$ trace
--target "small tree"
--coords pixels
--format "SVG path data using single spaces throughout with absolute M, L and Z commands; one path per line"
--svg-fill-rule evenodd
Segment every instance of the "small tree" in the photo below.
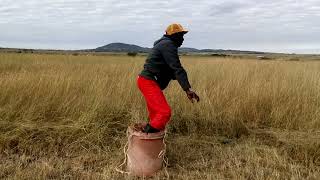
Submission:
M 139 53 L 135 52 L 128 52 L 127 55 L 130 56 L 134 57 Z

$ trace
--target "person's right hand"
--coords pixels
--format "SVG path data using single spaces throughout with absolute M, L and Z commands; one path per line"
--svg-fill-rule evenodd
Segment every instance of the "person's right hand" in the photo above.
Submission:
M 199 96 L 193 91 L 194 90 L 189 89 L 186 91 L 187 96 L 192 103 L 195 101 L 192 99 L 195 99 L 198 103 L 200 100 Z

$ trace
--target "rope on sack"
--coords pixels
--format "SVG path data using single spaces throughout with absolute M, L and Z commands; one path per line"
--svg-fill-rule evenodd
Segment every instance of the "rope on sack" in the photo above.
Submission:
M 160 151 L 159 156 L 158 154 L 158 158 L 161 158 L 162 156 L 164 167 L 165 172 L 167 177 L 168 180 L 170 176 L 167 169 L 168 165 L 168 158 L 166 156 L 166 145 L 165 140 L 167 136 L 167 133 L 166 130 L 163 138 L 163 141 L 164 149 Z
M 128 140 L 125 145 L 123 149 L 124 156 L 125 156 L 124 160 L 119 166 L 115 167 L 115 170 L 120 173 L 123 174 L 129 174 L 131 173 L 123 170 L 121 170 L 123 166 L 127 161 L 128 149 L 129 149 L 128 146 L 129 142 L 131 139 L 133 135 L 128 136 L 130 135 L 129 134 L 128 129 L 126 133 L 127 133 Z

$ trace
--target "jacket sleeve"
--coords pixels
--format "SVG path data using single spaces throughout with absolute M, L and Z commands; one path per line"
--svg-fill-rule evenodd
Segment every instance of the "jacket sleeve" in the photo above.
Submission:
M 161 53 L 165 61 L 174 72 L 174 74 L 177 80 L 184 91 L 189 90 L 187 89 L 191 88 L 190 84 L 188 80 L 187 74 L 185 70 L 182 66 L 179 59 L 178 53 L 178 49 L 174 44 L 170 43 L 166 43 L 163 48 L 162 47 Z

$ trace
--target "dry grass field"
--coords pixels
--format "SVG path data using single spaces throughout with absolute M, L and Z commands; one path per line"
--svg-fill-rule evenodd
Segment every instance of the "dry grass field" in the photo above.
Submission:
M 172 81 L 168 88 L 164 91 L 173 111 L 171 122 L 168 127 L 167 152 L 169 163 L 167 170 L 169 178 L 163 170 L 153 179 L 316 179 L 320 179 L 320 62 L 286 61 L 263 61 L 229 58 L 185 56 L 181 60 L 188 73 L 192 87 L 199 95 L 202 101 L 194 104 L 190 103 L 185 94 L 176 81 Z M 136 86 L 136 77 L 142 67 L 145 57 L 130 57 L 122 55 L 88 56 L 24 54 L 2 53 L 0 57 L 0 179 L 136 179 L 116 172 L 114 168 L 123 161 L 123 147 L 126 142 L 126 127 L 133 123 L 147 120 L 147 114 L 142 96 Z

